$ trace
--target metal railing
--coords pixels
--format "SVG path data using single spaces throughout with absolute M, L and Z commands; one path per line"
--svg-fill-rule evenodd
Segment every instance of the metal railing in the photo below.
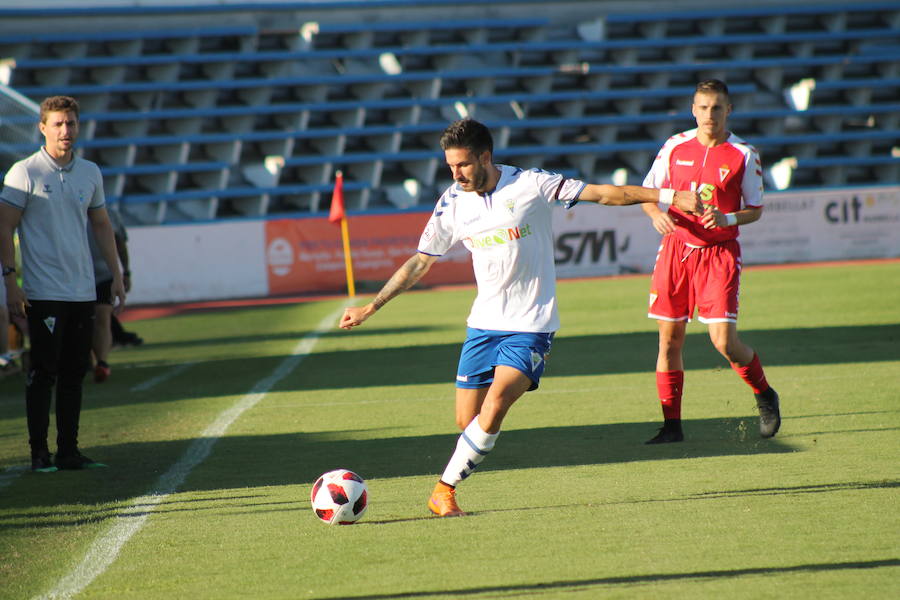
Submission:
M 37 124 L 39 116 L 39 105 L 5 85 L 0 84 L 0 176 L 15 162 L 30 153 L 22 149 L 30 143 L 37 147 L 39 136 Z

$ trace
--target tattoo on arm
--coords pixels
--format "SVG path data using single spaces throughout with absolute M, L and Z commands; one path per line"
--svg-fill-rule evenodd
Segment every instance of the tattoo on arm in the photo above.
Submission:
M 413 256 L 408 260 L 399 268 L 376 296 L 373 302 L 375 309 L 379 309 L 392 299 L 415 284 L 427 272 L 429 265 L 423 261 L 419 260 L 418 256 Z

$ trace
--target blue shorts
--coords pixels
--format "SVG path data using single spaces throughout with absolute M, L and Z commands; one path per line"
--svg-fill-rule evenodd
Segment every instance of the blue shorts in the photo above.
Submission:
M 537 389 L 549 352 L 554 334 L 501 331 L 467 328 L 467 337 L 462 347 L 456 379 L 456 388 L 475 389 L 489 387 L 493 381 L 495 367 L 499 365 L 510 366 L 520 371 L 530 378 L 533 383 L 529 391 Z

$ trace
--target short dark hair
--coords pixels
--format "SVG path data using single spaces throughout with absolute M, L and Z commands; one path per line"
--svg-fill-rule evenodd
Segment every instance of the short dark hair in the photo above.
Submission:
M 716 79 L 708 79 L 699 82 L 696 87 L 695 93 L 706 93 L 723 94 L 726 98 L 730 100 L 729 91 L 727 86 L 723 81 Z
M 77 120 L 79 117 L 79 104 L 74 98 L 67 96 L 51 96 L 43 100 L 40 106 L 40 122 L 44 124 L 47 114 L 51 112 L 74 112 Z
M 474 154 L 479 156 L 486 151 L 493 153 L 493 142 L 491 133 L 485 125 L 471 118 L 464 118 L 453 123 L 445 129 L 440 140 L 440 146 L 443 151 L 452 148 L 461 148 L 469 150 Z

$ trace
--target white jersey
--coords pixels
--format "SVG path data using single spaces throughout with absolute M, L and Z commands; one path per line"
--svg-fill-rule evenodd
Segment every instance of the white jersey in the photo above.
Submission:
M 535 169 L 527 170 L 498 164 L 501 174 L 495 190 L 488 194 L 464 191 L 455 183 L 443 193 L 420 239 L 417 251 L 434 256 L 441 256 L 460 240 L 471 253 L 478 292 L 467 321 L 469 328 L 527 332 L 554 332 L 560 327 L 555 291 L 556 279 L 554 259 L 551 210 L 557 201 L 570 202 L 577 200 L 585 185 L 582 181 L 567 179 L 563 175 Z

